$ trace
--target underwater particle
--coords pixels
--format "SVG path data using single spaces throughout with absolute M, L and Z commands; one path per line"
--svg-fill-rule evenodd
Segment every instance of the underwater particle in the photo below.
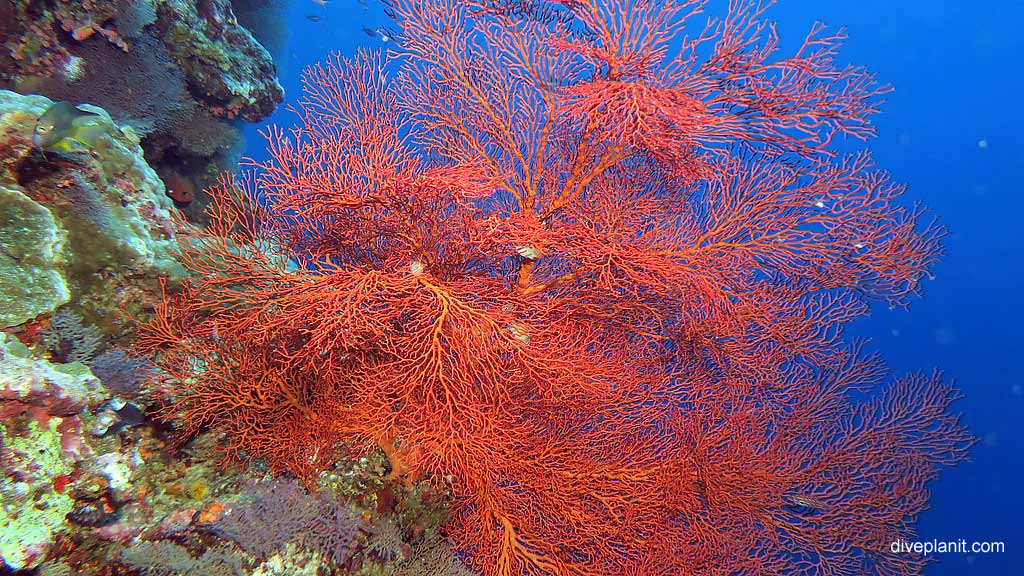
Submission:
M 987 149 L 989 146 L 989 141 L 983 138 L 979 140 L 977 144 L 978 148 L 983 149 Z
M 1011 394 L 1018 397 L 1024 395 L 1024 386 L 1020 385 L 1021 384 L 1016 384 L 1011 387 Z

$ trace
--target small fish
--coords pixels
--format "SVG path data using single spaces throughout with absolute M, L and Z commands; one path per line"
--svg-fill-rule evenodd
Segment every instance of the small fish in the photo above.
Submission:
M 79 526 L 94 527 L 102 527 L 112 524 L 120 519 L 120 510 L 115 509 L 108 504 L 103 504 L 95 502 L 91 502 L 78 505 L 66 514 L 66 519 L 70 522 Z
M 145 421 L 145 413 L 142 408 L 132 403 L 125 403 L 123 407 L 116 411 L 120 419 L 118 429 L 142 425 Z
M 315 3 L 321 6 L 325 6 L 328 4 L 328 0 L 311 0 Z
M 37 149 L 69 151 L 79 147 L 92 148 L 103 135 L 110 133 L 111 127 L 99 114 L 83 110 L 67 102 L 59 101 L 50 106 L 37 120 L 33 135 L 33 144 Z
M 363 32 L 369 36 L 374 37 L 380 36 L 381 40 L 386 43 L 390 41 L 390 36 L 388 30 L 384 28 L 371 29 L 367 27 L 363 26 L 362 28 Z
M 314 14 L 309 14 L 304 17 L 308 20 L 308 21 L 316 23 L 321 21 L 323 19 L 319 16 Z
M 530 340 L 530 337 L 527 331 L 527 327 L 522 323 L 513 321 L 507 325 L 507 329 L 516 340 L 524 344 L 529 344 Z
M 117 434 L 125 429 L 143 424 L 145 420 L 145 412 L 138 405 L 115 398 L 107 402 L 97 409 L 96 416 L 97 425 L 92 431 L 98 436 L 105 436 L 111 434 Z
M 522 257 L 528 260 L 536 260 L 542 257 L 544 254 L 542 249 L 531 245 L 520 245 L 516 247 L 516 252 Z
M 795 495 L 793 496 L 784 496 L 783 499 L 786 503 L 783 507 L 794 514 L 805 515 L 813 515 L 819 511 L 824 509 L 828 506 L 821 500 L 811 496 Z

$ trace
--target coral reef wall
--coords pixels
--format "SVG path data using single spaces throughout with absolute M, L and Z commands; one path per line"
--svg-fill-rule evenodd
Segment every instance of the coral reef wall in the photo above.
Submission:
M 19 326 L 74 299 L 92 315 L 116 322 L 113 312 L 128 307 L 127 302 L 144 300 L 142 282 L 155 287 L 157 276 L 177 275 L 178 266 L 171 254 L 174 246 L 174 227 L 171 217 L 172 202 L 165 194 L 163 183 L 145 161 L 137 138 L 128 126 L 118 130 L 104 110 L 90 107 L 112 126 L 111 132 L 92 151 L 72 153 L 42 152 L 31 147 L 35 120 L 53 103 L 49 98 L 0 90 L 0 287 L 0 327 Z
M 239 120 L 256 121 L 270 114 L 284 97 L 270 53 L 237 21 L 230 0 L 118 0 L 104 3 L 90 0 L 23 0 L 0 6 L 0 87 L 23 93 L 38 93 L 55 100 L 94 104 L 107 110 L 116 122 L 131 125 L 140 137 L 147 161 L 163 176 L 166 170 L 185 177 L 191 189 L 202 190 L 222 171 L 233 169 L 242 148 Z M 175 196 L 178 205 L 188 216 L 200 216 L 205 197 L 200 192 L 195 203 L 190 195 Z M 277 3 L 262 7 L 257 15 L 269 19 Z M 250 22 L 260 22 L 258 17 L 247 13 Z

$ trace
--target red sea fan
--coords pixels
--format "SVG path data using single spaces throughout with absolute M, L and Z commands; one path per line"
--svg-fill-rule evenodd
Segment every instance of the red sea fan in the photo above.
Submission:
M 454 497 L 446 534 L 469 566 L 488 575 L 919 574 L 924 559 L 888 553 L 887 542 L 910 536 L 939 467 L 962 460 L 971 438 L 947 411 L 958 395 L 937 377 L 912 376 L 891 382 L 880 361 L 842 343 L 841 327 L 878 300 L 903 306 L 939 254 L 942 231 L 899 203 L 904 189 L 873 168 L 867 154 L 838 158 L 827 146 L 836 135 L 867 137 L 880 89 L 862 70 L 835 68 L 836 37 L 816 27 L 795 56 L 775 60 L 776 36 L 757 5 L 734 2 L 726 19 L 693 29 L 699 3 L 622 0 L 556 2 L 392 0 L 400 48 L 390 59 L 363 52 L 352 60 L 336 57 L 307 71 L 296 129 L 269 131 L 270 160 L 212 190 L 211 226 L 182 234 L 183 260 L 194 276 L 179 293 L 170 295 L 141 336 L 140 348 L 156 352 L 165 373 L 166 413 L 188 431 L 208 427 L 225 433 L 227 452 L 310 478 L 344 452 L 382 448 L 394 477 L 443 483 Z

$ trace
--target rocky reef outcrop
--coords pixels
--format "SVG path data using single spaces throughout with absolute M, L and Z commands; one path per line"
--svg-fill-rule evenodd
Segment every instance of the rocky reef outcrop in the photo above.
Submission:
M 284 98 L 271 55 L 237 19 L 229 0 L 18 0 L 0 5 L 0 88 L 78 103 L 86 102 L 104 108 L 117 123 L 131 125 L 139 137 L 147 160 L 163 178 L 176 179 L 177 187 L 190 190 L 174 197 L 187 216 L 201 219 L 205 198 L 201 191 L 224 171 L 233 169 L 242 149 L 240 121 L 256 121 L 270 114 Z M 274 13 L 264 9 L 264 19 Z
M 48 314 L 71 300 L 114 335 L 119 321 L 117 312 L 143 304 L 155 290 L 157 277 L 176 276 L 180 270 L 172 254 L 175 246 L 172 201 L 166 196 L 163 182 L 145 160 L 139 142 L 131 127 L 117 125 L 103 109 L 91 108 L 111 129 L 92 149 L 67 152 L 34 149 L 31 137 L 38 117 L 53 103 L 46 97 L 0 90 L 0 329 L 21 325 Z

